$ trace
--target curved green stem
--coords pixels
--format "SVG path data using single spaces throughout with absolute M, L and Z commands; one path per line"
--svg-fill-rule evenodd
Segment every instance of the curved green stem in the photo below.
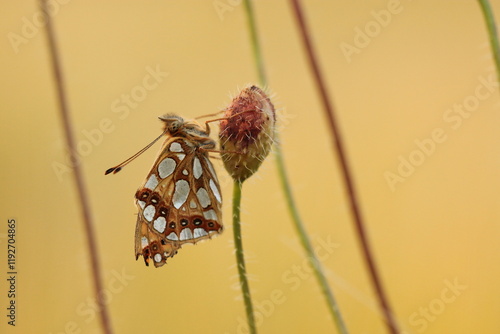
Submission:
M 255 320 L 249 286 L 246 273 L 246 269 L 243 251 L 241 232 L 240 209 L 241 197 L 242 183 L 235 180 L 233 186 L 233 232 L 235 248 L 235 252 L 239 278 L 242 291 L 250 334 L 255 334 L 256 332 Z
M 262 86 L 266 86 L 267 81 L 264 68 L 264 64 L 256 27 L 254 11 L 253 10 L 252 4 L 250 0 L 245 0 L 244 2 L 245 10 L 248 20 L 247 20 L 250 36 L 253 55 L 255 61 L 256 67 L 258 73 L 259 81 Z
M 500 45 L 497 32 L 494 15 L 491 7 L 488 0 L 478 0 L 482 10 L 484 16 L 488 31 L 490 42 L 491 47 L 495 62 L 497 71 L 497 79 L 500 80 Z
M 281 148 L 279 145 L 275 145 L 276 161 L 281 185 L 293 223 L 299 237 L 301 244 L 305 251 L 321 290 L 326 300 L 329 311 L 339 332 L 343 334 L 347 334 L 348 332 L 333 294 L 328 284 L 326 277 L 323 272 L 321 265 L 315 254 L 309 238 L 295 203 L 289 181 L 287 176 Z M 256 27 L 254 14 L 251 2 L 250 0 L 245 0 L 244 3 L 248 21 L 248 25 L 253 53 L 256 66 L 258 73 L 260 84 L 265 87 L 267 83 L 266 77 L 264 69 L 264 64 Z M 278 135 L 276 132 L 275 137 L 275 141 L 279 143 Z
M 315 254 L 309 238 L 299 214 L 296 206 L 294 200 L 286 172 L 280 146 L 276 145 L 276 159 L 280 180 L 289 210 L 301 243 L 305 251 L 319 285 L 328 305 L 328 309 L 334 321 L 338 331 L 343 334 L 347 334 L 348 332 L 333 294 L 329 286 L 326 278 L 322 270 L 322 267 Z

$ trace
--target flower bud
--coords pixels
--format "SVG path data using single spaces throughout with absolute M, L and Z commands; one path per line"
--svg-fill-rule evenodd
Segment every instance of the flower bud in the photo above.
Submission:
M 275 111 L 274 107 L 266 93 L 255 85 L 242 90 L 233 100 L 226 110 L 224 117 L 225 119 L 220 122 L 220 131 L 219 135 L 222 159 L 226 169 L 233 179 L 242 182 L 255 173 L 269 153 L 274 140 L 274 135 L 276 119 Z

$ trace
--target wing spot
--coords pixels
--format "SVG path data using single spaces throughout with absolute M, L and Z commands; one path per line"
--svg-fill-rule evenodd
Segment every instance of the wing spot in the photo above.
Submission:
M 149 189 L 154 190 L 158 184 L 158 179 L 157 179 L 155 174 L 151 174 L 151 175 L 148 180 L 144 186 L 144 187 Z
M 164 217 L 158 217 L 154 222 L 153 227 L 154 225 L 155 230 L 156 230 L 161 233 L 162 233 L 165 231 L 166 225 L 166 221 Z
M 161 207 L 159 211 L 160 211 L 160 215 L 163 216 L 165 216 L 166 217 L 168 213 L 168 209 L 164 207 Z
M 149 244 L 148 240 L 147 238 L 143 236 L 141 239 L 141 247 L 144 248 Z
M 175 232 L 171 232 L 167 237 L 168 240 L 176 241 L 179 240 Z
M 210 179 L 209 184 L 210 188 L 214 194 L 218 202 L 221 203 L 222 201 L 222 199 L 216 184 L 215 183 L 212 179 Z
M 177 209 L 179 209 L 185 202 L 188 196 L 190 189 L 189 184 L 186 180 L 180 179 L 175 184 L 175 191 L 172 198 L 173 206 Z
M 149 205 L 143 210 L 143 215 L 144 217 L 147 221 L 151 222 L 154 216 L 156 211 L 154 206 L 153 205 Z
M 207 191 L 203 188 L 199 188 L 196 194 L 197 197 L 202 207 L 205 208 L 211 204 L 210 198 Z
M 157 194 L 155 192 L 151 198 L 151 203 L 156 204 L 160 203 L 159 202 L 159 198 Z
M 176 142 L 173 142 L 170 146 L 170 151 L 173 152 L 184 152 L 184 151 L 180 143 Z
M 180 235 L 180 239 L 181 241 L 186 240 L 192 239 L 193 237 L 193 235 L 190 229 L 189 228 L 185 228 L 181 231 Z
M 162 261 L 162 257 L 160 253 L 158 253 L 154 255 L 154 258 L 155 262 L 160 262 Z
M 197 238 L 202 237 L 208 235 L 208 233 L 202 228 L 195 228 L 194 231 L 194 238 Z
M 135 195 L 136 199 L 141 200 L 145 200 L 149 197 L 150 193 L 150 191 L 144 188 L 139 190 L 138 190 Z
M 164 179 L 165 178 L 172 174 L 175 169 L 176 165 L 175 159 L 167 158 L 163 160 L 162 160 L 160 164 L 158 166 L 158 171 L 160 178 Z
M 193 160 L 193 173 L 196 179 L 199 179 L 202 174 L 202 167 L 200 162 L 198 158 L 196 156 Z
M 213 166 L 209 159 L 206 156 L 205 158 L 206 162 L 210 171 L 214 178 L 214 179 L 218 181 L 217 176 L 214 169 L 213 170 Z
M 207 210 L 209 211 L 204 211 L 203 214 L 205 218 L 205 219 L 210 220 L 217 220 L 217 215 L 215 211 L 213 210 Z
M 190 203 L 190 205 L 189 205 L 191 209 L 193 209 L 197 207 L 197 205 L 195 201 L 193 200 L 191 200 Z

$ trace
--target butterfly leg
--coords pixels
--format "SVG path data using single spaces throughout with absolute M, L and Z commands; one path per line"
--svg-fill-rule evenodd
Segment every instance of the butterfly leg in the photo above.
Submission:
M 209 123 L 225 120 L 228 120 L 236 116 L 243 114 L 244 113 L 257 111 L 253 109 L 249 109 L 251 110 L 247 110 L 239 112 L 227 117 L 218 118 L 209 120 L 205 122 L 206 129 L 205 131 L 209 134 L 210 134 L 210 130 Z M 211 115 L 204 115 L 207 116 L 215 116 L 221 113 L 219 112 Z

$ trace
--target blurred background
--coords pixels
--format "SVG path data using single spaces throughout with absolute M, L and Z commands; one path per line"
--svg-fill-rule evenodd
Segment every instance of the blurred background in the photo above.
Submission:
M 373 250 L 390 301 L 400 326 L 407 333 L 499 333 L 500 260 L 500 176 L 500 107 L 499 90 L 483 18 L 477 1 L 384 0 L 332 2 L 307 0 L 303 4 L 329 90 L 335 104 Z M 190 118 L 222 110 L 240 89 L 257 81 L 244 8 L 240 1 L 53 1 L 51 7 L 78 149 L 74 154 L 84 173 L 96 230 L 105 288 L 103 295 L 109 308 L 115 333 L 175 332 L 180 333 L 247 333 L 233 250 L 230 203 L 232 186 L 220 161 L 214 161 L 223 188 L 225 233 L 209 242 L 186 246 L 162 268 L 146 267 L 134 258 L 135 207 L 133 197 L 149 170 L 161 144 L 156 145 L 118 174 L 104 177 L 104 171 L 134 154 L 161 133 L 158 116 L 171 111 Z M 2 200 L 0 204 L 0 333 L 100 333 L 90 274 L 90 265 L 68 150 L 65 146 L 43 21 L 36 1 L 13 1 L 0 4 L 0 99 Z M 254 1 L 271 96 L 279 112 L 280 142 L 298 206 L 349 330 L 353 334 L 386 333 L 358 245 L 339 168 L 288 1 Z M 336 333 L 317 283 L 312 276 L 294 230 L 279 185 L 272 153 L 257 174 L 243 185 L 242 211 L 244 247 L 259 333 Z M 7 220 L 16 219 L 17 272 L 16 327 L 7 325 Z M 500 1 L 492 1 L 496 16 L 500 19 Z

